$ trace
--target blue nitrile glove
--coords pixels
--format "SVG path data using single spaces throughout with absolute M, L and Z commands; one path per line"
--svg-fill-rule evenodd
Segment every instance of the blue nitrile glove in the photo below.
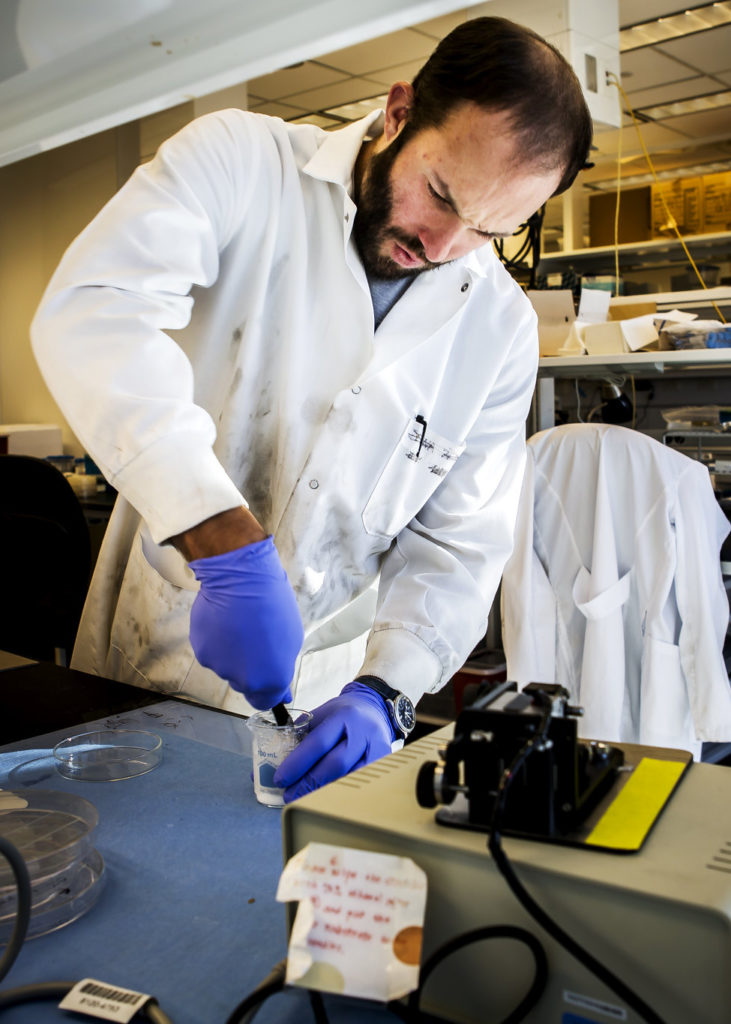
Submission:
M 304 636 L 302 624 L 294 593 L 282 566 L 271 535 L 264 540 L 218 555 L 194 560 L 189 563 L 201 586 L 191 609 L 190 640 L 197 660 L 239 690 L 256 709 L 268 709 L 278 703 L 291 701 L 290 683 Z
M 349 682 L 338 696 L 328 701 L 314 710 L 310 730 L 301 742 L 285 759 L 275 773 L 273 784 L 284 789 L 284 801 L 287 803 L 391 752 L 391 745 L 396 736 L 383 698 L 367 685 L 357 682 Z

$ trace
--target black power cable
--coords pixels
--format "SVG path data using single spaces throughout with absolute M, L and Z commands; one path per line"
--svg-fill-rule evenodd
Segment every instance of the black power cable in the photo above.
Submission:
M 420 1021 L 424 1019 L 420 1014 L 420 1002 L 424 986 L 430 974 L 445 958 L 467 946 L 486 939 L 499 938 L 513 939 L 525 944 L 533 955 L 535 970 L 534 978 L 529 990 L 518 1005 L 517 1005 L 500 1024 L 518 1024 L 538 1002 L 544 992 L 548 979 L 548 961 L 543 947 L 538 939 L 530 932 L 518 926 L 505 925 L 480 927 L 458 936 L 439 947 L 426 961 L 421 967 L 418 988 L 410 995 L 408 1005 L 410 1011 L 418 1013 L 414 1019 Z
M 0 1011 L 25 1003 L 47 1000 L 60 1000 L 75 986 L 76 982 L 62 981 L 58 982 L 50 982 L 21 986 L 0 993 Z M 149 1001 L 137 1011 L 153 1024 L 172 1024 L 171 1019 L 155 1001 Z
M 17 906 L 15 922 L 9 941 L 0 963 L 0 982 L 4 979 L 14 963 L 22 947 L 30 921 L 32 902 L 32 892 L 30 878 L 25 861 L 15 846 L 4 837 L 0 836 L 0 853 L 7 861 L 13 874 L 17 892 Z
M 535 695 L 543 707 L 543 715 L 535 735 L 525 744 L 505 771 L 500 781 L 491 823 L 488 849 L 498 869 L 519 901 L 528 912 L 556 941 L 614 992 L 649 1024 L 666 1024 L 661 1017 L 639 996 L 603 964 L 585 950 L 547 914 L 530 895 L 517 877 L 502 847 L 501 826 L 509 788 L 523 764 L 533 751 L 547 741 L 547 734 L 551 716 L 551 701 L 549 696 L 539 692 Z
M 528 289 L 534 289 L 536 285 L 537 274 L 541 253 L 541 238 L 542 228 L 545 212 L 545 206 L 543 206 L 518 228 L 512 237 L 518 236 L 525 232 L 525 238 L 522 242 L 518 251 L 511 257 L 506 256 L 504 250 L 505 239 L 495 239 L 494 244 L 498 257 L 510 272 L 524 269 L 524 261 L 530 253 L 531 260 L 529 274 Z
M 271 996 L 283 990 L 285 984 L 286 964 L 286 959 L 276 964 L 268 976 L 236 1006 L 227 1019 L 225 1024 L 248 1024 L 254 1017 L 263 1002 Z

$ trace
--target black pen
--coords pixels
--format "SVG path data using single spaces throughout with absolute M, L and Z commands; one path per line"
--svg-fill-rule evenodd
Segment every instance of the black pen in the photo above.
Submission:
M 415 421 L 420 425 L 422 429 L 419 444 L 416 455 L 417 460 L 419 458 L 425 439 L 427 427 L 427 420 L 420 414 L 415 417 Z
M 278 726 L 285 726 L 292 723 L 291 717 L 284 703 L 279 702 L 271 710 L 277 725 Z

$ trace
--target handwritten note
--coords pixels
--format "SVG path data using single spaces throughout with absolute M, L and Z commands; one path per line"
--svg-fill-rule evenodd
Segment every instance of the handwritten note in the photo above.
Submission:
M 426 875 L 411 859 L 385 854 L 311 842 L 288 861 L 280 879 L 276 899 L 282 902 L 298 901 L 299 905 L 290 937 L 286 982 L 304 987 L 382 1001 L 398 998 L 417 988 L 426 897 Z

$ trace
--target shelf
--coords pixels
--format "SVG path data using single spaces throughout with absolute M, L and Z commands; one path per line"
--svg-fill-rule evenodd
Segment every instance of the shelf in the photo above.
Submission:
M 672 266 L 687 259 L 679 240 L 669 238 L 630 243 L 621 243 L 618 247 L 620 268 L 625 271 L 663 265 Z M 542 274 L 558 271 L 579 265 L 584 273 L 615 273 L 615 246 L 589 248 L 542 254 L 538 270 Z M 731 233 L 722 233 L 688 236 L 684 240 L 695 261 L 724 260 L 731 258 Z
M 606 355 L 586 355 L 567 357 L 544 357 L 539 360 L 539 377 L 574 378 L 605 377 L 608 372 L 639 376 L 655 376 L 668 373 L 691 372 L 698 374 L 717 372 L 717 367 L 724 367 L 731 373 L 731 348 L 672 351 L 643 351 Z

